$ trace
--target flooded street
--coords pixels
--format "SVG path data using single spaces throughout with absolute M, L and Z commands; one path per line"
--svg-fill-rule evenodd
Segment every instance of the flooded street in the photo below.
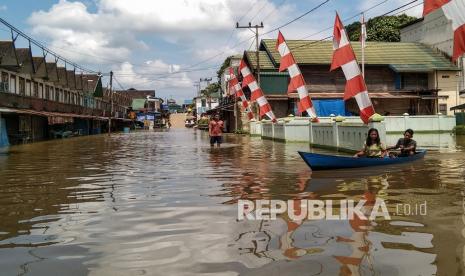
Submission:
M 129 134 L 100 135 L 14 146 L 0 153 L 0 275 L 250 275 L 385 275 L 462 275 L 464 271 L 465 221 L 464 201 L 465 167 L 465 139 L 452 137 L 456 147 L 430 152 L 424 160 L 402 166 L 312 173 L 298 155 L 296 150 L 310 150 L 306 144 L 292 144 L 276 143 L 246 136 L 227 136 L 223 149 L 210 149 L 207 134 L 199 131 L 182 129 L 162 132 L 137 132 Z M 319 199 L 323 200 L 360 199 L 368 196 L 385 199 L 393 220 L 379 220 L 369 225 L 353 220 L 311 220 L 293 221 L 283 214 L 274 221 L 237 221 L 237 200 L 242 199 Z M 416 207 L 426 203 L 427 214 L 394 214 L 399 203 Z

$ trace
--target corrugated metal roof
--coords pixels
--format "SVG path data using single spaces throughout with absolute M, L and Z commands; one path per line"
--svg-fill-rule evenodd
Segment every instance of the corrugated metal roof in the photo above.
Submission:
M 259 55 L 260 69 L 267 70 L 275 70 L 276 68 L 267 53 L 268 52 L 263 51 L 259 51 Z M 257 51 L 246 51 L 245 54 L 251 68 L 251 69 L 255 69 L 257 67 L 256 52 Z
M 440 53 L 425 45 L 420 43 L 381 42 L 368 42 L 365 51 L 365 63 L 368 65 L 388 65 L 405 66 L 410 66 L 418 71 L 423 68 L 425 72 L 435 70 L 457 70 L 456 66 L 444 56 Z M 333 47 L 331 41 L 287 40 L 287 43 L 293 54 L 298 64 L 330 64 L 332 59 Z M 278 52 L 275 49 L 276 40 L 272 39 L 263 39 L 261 47 L 270 53 L 272 63 L 279 64 L 280 57 Z M 353 43 L 352 45 L 359 61 L 361 58 L 361 52 L 360 43 Z

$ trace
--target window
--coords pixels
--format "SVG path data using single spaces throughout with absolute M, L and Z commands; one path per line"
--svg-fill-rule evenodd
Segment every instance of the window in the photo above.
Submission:
M 439 112 L 443 114 L 447 114 L 447 104 L 439 104 Z
M 9 77 L 8 73 L 4 72 L 2 72 L 1 77 L 0 88 L 0 92 L 8 92 L 9 90 Z
M 50 100 L 54 101 L 55 99 L 55 90 L 53 86 L 50 86 Z
M 204 99 L 201 100 L 201 105 L 202 107 L 206 107 L 206 100 Z
M 56 102 L 60 102 L 60 92 L 62 92 L 58 89 L 55 89 L 55 100 Z
M 39 97 L 39 87 L 37 82 L 34 82 L 33 85 L 33 96 L 37 98 Z
M 9 84 L 10 92 L 12 93 L 16 93 L 16 77 L 14 75 L 10 75 L 10 86 Z
M 26 96 L 29 96 L 30 98 L 31 94 L 31 82 L 30 80 L 26 80 Z
M 395 83 L 396 81 L 396 89 L 405 90 L 414 90 L 427 89 L 428 87 L 428 74 L 424 73 L 401 73 L 403 74 L 398 74 L 397 73 Z
M 19 77 L 19 94 L 23 96 L 25 96 L 26 92 L 25 94 L 25 79 L 21 77 Z
M 45 96 L 44 98 L 48 100 L 50 99 L 50 87 L 47 85 L 45 85 Z
M 39 95 L 38 97 L 43 99 L 44 97 L 43 84 L 40 83 L 39 86 Z

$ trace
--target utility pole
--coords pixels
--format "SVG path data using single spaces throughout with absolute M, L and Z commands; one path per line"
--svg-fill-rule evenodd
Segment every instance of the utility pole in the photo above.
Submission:
M 110 74 L 110 82 L 109 86 L 110 98 L 110 113 L 108 119 L 108 135 L 112 134 L 111 133 L 112 116 L 113 110 L 113 96 L 112 87 L 113 75 L 113 71 L 111 71 Z
M 262 21 L 260 25 L 256 25 L 252 26 L 251 22 L 249 22 L 248 26 L 240 26 L 238 21 L 237 23 L 236 21 L 236 28 L 239 29 L 248 29 L 255 33 L 256 51 L 257 69 L 256 68 L 257 76 L 257 82 L 260 87 L 260 71 L 259 52 L 259 34 L 258 29 L 260 28 L 264 28 L 263 22 Z M 254 28 L 255 30 L 255 31 L 253 30 Z
M 260 69 L 259 50 L 259 36 L 258 29 L 260 28 L 264 28 L 263 22 L 259 25 L 252 26 L 251 22 L 249 22 L 248 26 L 240 26 L 238 21 L 237 23 L 236 21 L 236 28 L 239 29 L 248 29 L 255 33 L 256 50 L 257 70 L 256 68 L 257 76 L 257 83 L 260 88 Z M 254 112 L 259 118 L 259 109 L 257 103 L 255 103 L 254 106 Z M 254 29 L 256 30 L 254 32 L 253 28 Z

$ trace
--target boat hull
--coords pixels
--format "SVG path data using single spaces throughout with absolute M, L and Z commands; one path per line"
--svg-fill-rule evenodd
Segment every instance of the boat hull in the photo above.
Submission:
M 423 158 L 426 154 L 426 150 L 419 150 L 415 155 L 407 157 L 387 158 L 358 158 L 342 156 L 338 156 L 319 154 L 303 152 L 300 151 L 298 152 L 302 158 L 306 163 L 313 171 L 322 170 L 342 169 L 367 167 L 378 166 L 392 165 L 399 164 L 416 161 Z

